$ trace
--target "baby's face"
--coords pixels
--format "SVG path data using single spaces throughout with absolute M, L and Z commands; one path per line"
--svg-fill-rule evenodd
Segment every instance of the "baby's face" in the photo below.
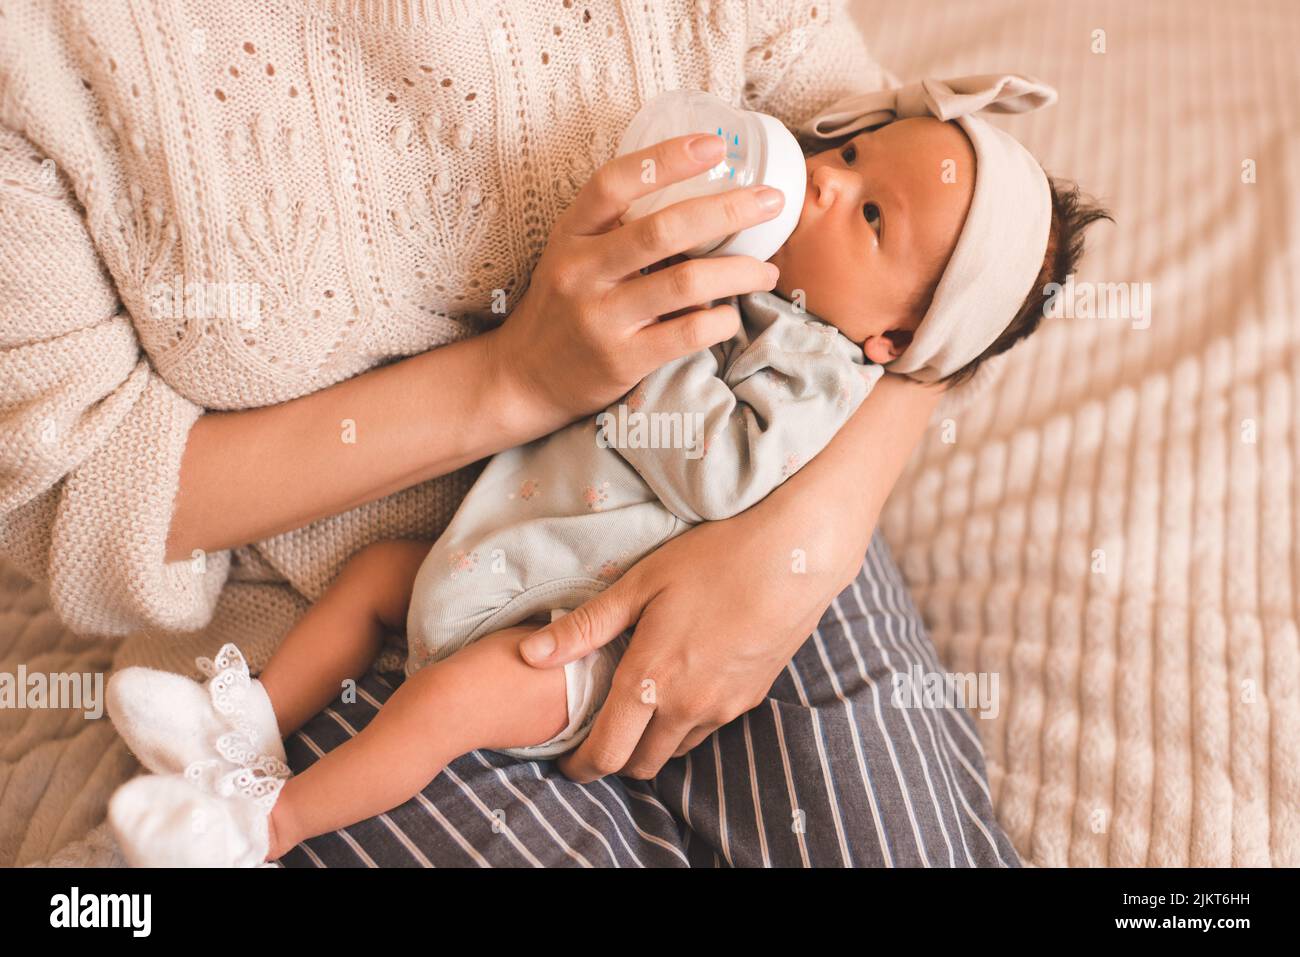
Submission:
M 975 153 L 964 132 L 954 123 L 927 118 L 901 120 L 856 137 L 839 147 L 807 158 L 808 177 L 801 217 L 793 234 L 770 260 L 781 269 L 776 291 L 790 300 L 802 289 L 806 309 L 861 344 L 868 360 L 884 364 L 902 354 L 924 315 L 934 289 L 957 243 L 974 190 Z

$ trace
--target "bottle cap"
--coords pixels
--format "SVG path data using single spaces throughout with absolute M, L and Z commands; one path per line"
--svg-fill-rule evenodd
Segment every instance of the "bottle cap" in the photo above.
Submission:
M 713 133 L 724 138 L 728 150 L 718 165 L 692 178 L 655 191 L 634 201 L 622 219 L 628 223 L 680 201 L 760 184 L 776 188 L 786 196 L 781 212 L 771 220 L 727 236 L 719 237 L 685 252 L 692 257 L 746 255 L 765 261 L 783 245 L 798 224 L 806 189 L 807 175 L 803 153 L 794 135 L 775 117 L 733 107 L 720 98 L 701 91 L 666 91 L 647 102 L 631 121 L 620 142 L 617 155 L 625 155 L 674 137 L 696 133 Z

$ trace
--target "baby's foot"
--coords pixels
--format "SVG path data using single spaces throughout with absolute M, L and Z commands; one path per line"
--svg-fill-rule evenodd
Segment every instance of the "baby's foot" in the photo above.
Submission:
M 256 867 L 265 863 L 270 847 L 269 816 L 284 779 L 267 779 L 251 792 L 237 789 L 223 794 L 210 792 L 196 782 L 178 775 L 145 775 L 129 781 L 117 790 L 108 804 L 109 823 L 128 863 L 136 867 Z
M 211 679 L 203 685 L 181 675 L 140 667 L 127 668 L 111 677 L 107 687 L 106 703 L 110 719 L 129 747 L 146 768 L 158 774 L 181 774 L 194 762 L 220 759 L 240 767 L 263 755 L 285 762 L 286 758 L 275 715 L 261 682 L 249 676 L 247 664 L 236 646 L 227 643 L 214 659 L 198 658 L 199 668 Z

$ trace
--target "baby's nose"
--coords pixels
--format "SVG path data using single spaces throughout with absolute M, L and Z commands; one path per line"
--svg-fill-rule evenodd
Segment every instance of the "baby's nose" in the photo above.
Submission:
M 850 171 L 837 169 L 831 166 L 824 165 L 813 170 L 810 179 L 811 183 L 813 200 L 827 206 L 834 201 L 836 197 L 845 191 L 850 185 L 848 181 L 853 175 Z

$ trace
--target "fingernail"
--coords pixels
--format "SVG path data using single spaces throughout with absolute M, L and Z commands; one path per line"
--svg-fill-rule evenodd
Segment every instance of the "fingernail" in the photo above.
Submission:
M 691 157 L 697 161 L 703 161 L 720 159 L 724 151 L 724 145 L 722 139 L 714 134 L 700 134 L 687 142 L 687 150 Z
M 541 631 L 529 637 L 522 642 L 520 648 L 522 654 L 529 661 L 542 661 L 549 657 L 555 650 L 556 644 L 554 637 L 546 631 Z
M 757 203 L 764 212 L 774 212 L 780 209 L 784 202 L 784 197 L 781 191 L 770 187 L 761 187 L 756 192 Z
M 774 284 L 779 280 L 780 275 L 780 271 L 778 267 L 771 263 L 767 263 L 769 277 L 769 281 Z

